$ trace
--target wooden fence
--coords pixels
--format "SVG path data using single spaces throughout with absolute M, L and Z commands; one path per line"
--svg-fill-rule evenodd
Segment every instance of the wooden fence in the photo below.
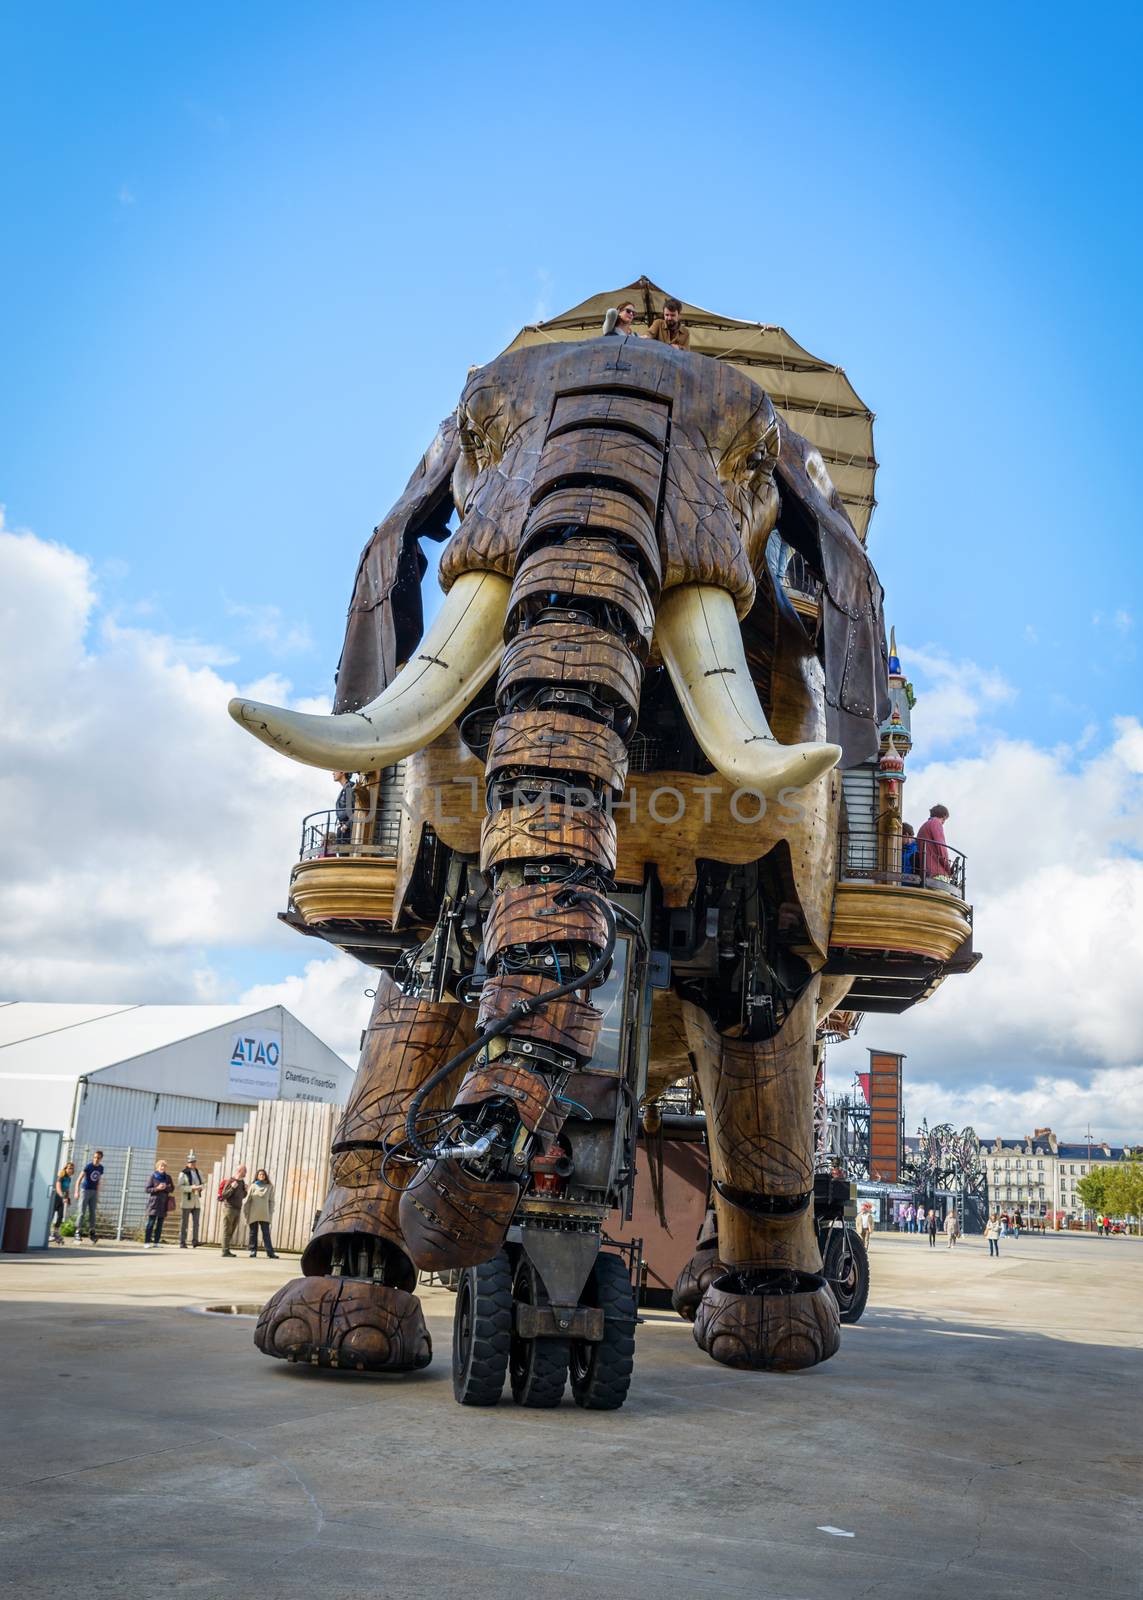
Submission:
M 248 1184 L 259 1167 L 265 1167 L 274 1185 L 275 1201 L 271 1230 L 275 1250 L 301 1251 L 311 1237 L 315 1215 L 324 1203 L 329 1185 L 330 1145 L 342 1108 L 336 1105 L 298 1101 L 267 1101 L 257 1104 L 245 1128 L 239 1131 L 207 1176 L 202 1219 L 203 1237 L 208 1242 L 220 1241 L 220 1205 L 216 1197 L 220 1181 L 245 1163 Z M 244 1248 L 245 1238 L 240 1234 L 235 1247 Z

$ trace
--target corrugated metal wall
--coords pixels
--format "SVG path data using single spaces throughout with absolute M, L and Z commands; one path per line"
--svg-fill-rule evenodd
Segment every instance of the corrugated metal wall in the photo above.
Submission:
M 133 1147 L 154 1153 L 157 1142 L 157 1127 L 162 1126 L 243 1128 L 255 1107 L 250 1104 L 236 1104 L 111 1085 L 98 1082 L 89 1082 L 81 1087 L 75 1132 L 75 1145 L 103 1149 Z

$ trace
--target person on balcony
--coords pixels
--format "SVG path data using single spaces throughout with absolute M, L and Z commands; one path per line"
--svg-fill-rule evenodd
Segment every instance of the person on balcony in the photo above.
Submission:
M 652 322 L 647 335 L 649 339 L 668 344 L 681 349 L 690 349 L 690 329 L 681 320 L 681 302 L 675 298 L 667 298 L 664 303 L 662 314 Z
M 907 823 L 902 823 L 901 868 L 902 877 L 907 879 L 917 876 L 917 862 L 918 846 L 912 825 Z
M 944 831 L 944 824 L 949 816 L 948 808 L 940 803 L 931 808 L 929 818 L 922 826 L 917 836 L 920 871 L 923 883 L 932 882 L 950 884 L 952 875 L 951 862 Z
M 606 312 L 601 336 L 624 336 L 640 337 L 635 326 L 636 308 L 633 302 L 625 301 L 617 308 L 611 308 Z
M 351 841 L 356 799 L 356 787 L 352 774 L 345 772 L 335 772 L 332 777 L 340 786 L 335 808 L 336 824 L 336 844 L 341 845 L 348 845 Z

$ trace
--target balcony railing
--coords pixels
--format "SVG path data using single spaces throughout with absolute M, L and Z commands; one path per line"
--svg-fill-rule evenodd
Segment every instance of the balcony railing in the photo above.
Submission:
M 799 552 L 790 549 L 782 575 L 783 584 L 790 593 L 816 603 L 820 600 L 822 586 L 821 582 L 811 570 L 804 558 Z
M 335 809 L 311 813 L 303 820 L 298 860 L 303 862 L 334 858 L 391 858 L 397 854 L 400 822 L 400 810 L 379 810 L 372 815 L 367 811 L 356 811 L 351 820 L 339 820 Z
M 839 838 L 838 881 L 845 883 L 864 883 L 927 889 L 955 895 L 965 901 L 965 857 L 960 851 L 925 840 L 916 840 L 916 852 L 910 857 L 905 854 L 905 841 L 899 838 L 879 838 L 871 833 L 857 834 L 843 832 Z

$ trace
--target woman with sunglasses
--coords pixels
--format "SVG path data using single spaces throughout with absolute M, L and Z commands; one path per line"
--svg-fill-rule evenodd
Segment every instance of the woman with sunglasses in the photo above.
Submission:
M 635 337 L 640 337 L 635 327 L 636 307 L 631 301 L 623 301 L 618 308 L 607 309 L 602 330 L 603 336 L 620 335 Z

